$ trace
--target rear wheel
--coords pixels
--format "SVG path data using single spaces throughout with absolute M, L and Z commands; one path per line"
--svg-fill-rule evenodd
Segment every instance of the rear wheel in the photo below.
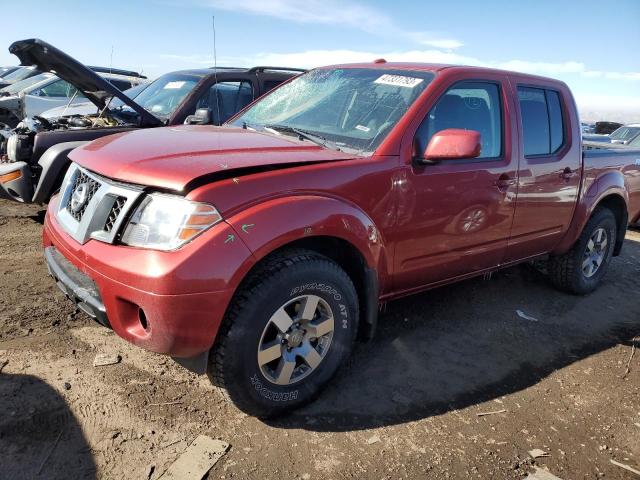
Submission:
M 548 263 L 548 273 L 555 286 L 565 291 L 576 294 L 586 294 L 595 290 L 606 273 L 611 259 L 616 241 L 617 224 L 614 214 L 607 208 L 601 207 L 596 210 L 588 222 L 578 240 L 570 251 L 563 255 L 551 257 Z
M 249 414 L 261 417 L 269 417 L 286 413 L 307 403 L 315 398 L 349 355 L 357 332 L 358 302 L 355 287 L 345 272 L 330 259 L 312 252 L 296 250 L 277 255 L 269 259 L 252 274 L 240 289 L 229 308 L 209 360 L 209 377 L 214 384 L 222 388 L 227 397 L 242 410 Z

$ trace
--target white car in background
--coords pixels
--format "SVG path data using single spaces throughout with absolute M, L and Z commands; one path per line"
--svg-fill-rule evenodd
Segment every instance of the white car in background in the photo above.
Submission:
M 640 124 L 631 124 L 620 127 L 616 130 L 610 134 L 611 143 L 618 144 L 628 144 L 640 136 Z
M 583 135 L 583 141 L 592 142 L 600 142 L 614 144 L 620 144 L 624 145 L 628 144 L 640 136 L 640 124 L 635 124 L 623 125 L 610 134 L 606 135 L 599 134 L 587 135 Z
M 0 122 L 13 128 L 24 118 L 30 118 L 56 107 L 64 107 L 88 101 L 73 85 L 51 73 L 42 73 L 11 85 L 0 90 Z M 122 91 L 146 82 L 146 78 L 136 73 L 119 70 L 113 70 L 109 73 L 101 70 L 107 69 L 92 67 L 98 74 Z

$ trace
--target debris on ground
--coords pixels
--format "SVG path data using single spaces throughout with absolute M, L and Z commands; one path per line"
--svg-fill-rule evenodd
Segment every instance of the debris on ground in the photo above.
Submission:
M 533 321 L 537 322 L 540 321 L 536 318 L 532 316 L 528 315 L 521 310 L 516 310 L 516 314 L 521 318 L 529 321 Z
M 1 359 L 3 360 L 0 360 L 0 373 L 1 373 L 3 369 L 9 362 L 9 361 L 5 359 Z
M 633 468 L 628 465 L 618 462 L 612 459 L 609 461 L 614 465 L 624 469 L 639 476 L 640 476 L 640 470 Z
M 538 449 L 534 449 L 529 451 L 528 452 L 529 456 L 534 459 L 545 457 L 549 457 L 550 455 L 549 453 L 544 451 L 545 450 Z
M 154 464 L 150 464 L 146 466 L 144 478 L 147 480 L 149 480 L 153 474 L 155 470 L 155 466 Z
M 68 391 L 69 390 L 71 389 L 71 384 L 69 382 L 65 382 L 63 385 L 64 389 Z
M 170 441 L 160 445 L 159 448 L 163 449 L 176 444 L 185 440 L 182 438 L 177 438 L 177 439 Z
M 633 359 L 636 348 L 636 342 L 640 341 L 640 336 L 637 336 L 632 339 L 632 346 L 630 354 L 630 356 L 627 363 L 625 372 L 622 378 L 625 378 L 631 371 L 631 363 Z
M 108 354 L 102 353 L 95 356 L 93 363 L 93 367 L 101 366 L 105 366 L 119 363 L 121 360 L 121 356 L 117 354 Z
M 535 472 L 528 475 L 524 480 L 561 480 L 560 478 L 552 474 L 548 471 L 538 467 L 533 467 L 535 468 Z
M 158 480 L 200 480 L 217 462 L 228 450 L 229 444 L 220 440 L 216 440 L 200 434 L 194 441 L 174 462 Z
M 505 413 L 508 411 L 506 409 L 501 409 L 501 410 L 482 412 L 480 412 L 476 414 L 479 418 L 480 417 L 498 414 Z
M 184 403 L 180 400 L 176 400 L 176 401 L 163 402 L 159 403 L 151 403 L 147 405 L 149 406 L 163 406 L 180 404 Z
M 371 445 L 377 443 L 381 441 L 380 437 L 377 435 L 373 435 L 367 440 L 367 444 Z

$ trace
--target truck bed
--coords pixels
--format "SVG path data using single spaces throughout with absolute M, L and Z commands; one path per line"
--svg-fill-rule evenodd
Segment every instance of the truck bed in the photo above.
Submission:
M 624 182 L 629 193 L 629 224 L 637 224 L 640 220 L 640 149 L 631 148 L 618 144 L 606 144 L 595 142 L 584 142 L 583 147 L 584 181 L 584 191 L 588 191 L 597 179 L 612 172 L 620 172 L 624 177 Z

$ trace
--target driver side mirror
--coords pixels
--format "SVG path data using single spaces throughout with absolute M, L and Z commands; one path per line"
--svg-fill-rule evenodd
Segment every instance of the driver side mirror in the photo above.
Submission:
M 187 116 L 184 121 L 184 124 L 193 125 L 203 125 L 211 123 L 211 109 L 207 108 L 200 108 L 196 110 L 195 114 Z
M 425 150 L 423 158 L 423 163 L 432 163 L 443 160 L 471 158 L 475 158 L 479 156 L 481 152 L 481 136 L 480 132 L 474 130 L 454 129 L 447 129 L 438 132 L 433 135 Z

